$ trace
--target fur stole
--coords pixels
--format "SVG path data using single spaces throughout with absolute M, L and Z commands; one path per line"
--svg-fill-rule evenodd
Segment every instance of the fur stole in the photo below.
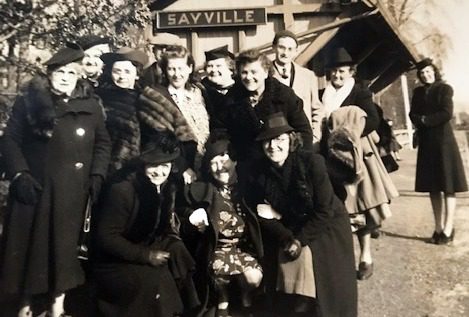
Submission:
M 99 95 L 101 96 L 106 114 L 106 125 L 112 142 L 111 161 L 110 166 L 111 172 L 121 168 L 127 162 L 136 157 L 140 154 L 140 124 L 137 116 L 138 102 L 138 92 L 132 90 L 124 89 L 114 86 L 110 86 L 99 90 Z
M 60 97 L 52 93 L 49 79 L 43 75 L 38 75 L 31 80 L 20 92 L 20 96 L 23 98 L 26 112 L 26 119 L 34 135 L 47 139 L 51 138 L 57 119 L 57 104 L 61 102 Z M 76 87 L 71 96 L 70 99 L 81 99 L 93 97 L 93 92 L 91 86 L 85 81 L 79 80 Z
M 197 142 L 197 138 L 184 117 L 176 105 L 167 92 L 165 88 L 154 88 L 146 87 L 140 97 L 141 102 L 141 106 L 138 114 L 142 122 L 149 126 L 149 127 L 158 131 L 173 131 L 180 142 L 193 141 Z

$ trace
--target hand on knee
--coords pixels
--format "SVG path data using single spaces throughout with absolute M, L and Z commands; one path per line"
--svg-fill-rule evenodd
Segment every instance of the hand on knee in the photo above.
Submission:
M 253 269 L 255 268 L 251 269 L 250 269 L 244 272 L 244 276 L 248 285 L 254 288 L 257 288 L 260 284 L 262 280 L 263 276 L 263 272 L 258 269 Z

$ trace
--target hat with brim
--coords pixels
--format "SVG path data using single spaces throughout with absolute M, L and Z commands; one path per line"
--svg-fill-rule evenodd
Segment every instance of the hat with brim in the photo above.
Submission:
M 149 36 L 147 40 L 149 44 L 155 45 L 166 46 L 178 46 L 182 45 L 182 42 L 180 38 L 176 35 L 169 33 L 157 33 L 159 34 Z
M 85 50 L 97 45 L 108 44 L 109 46 L 110 42 L 110 38 L 105 36 L 89 35 L 85 35 L 78 39 L 78 44 Z
M 118 51 L 101 55 L 101 60 L 107 65 L 111 65 L 118 61 L 130 61 L 138 64 L 142 66 L 146 65 L 148 61 L 148 57 L 146 53 L 142 51 L 126 47 L 121 47 Z
M 350 54 L 342 47 L 341 47 L 331 51 L 328 56 L 326 64 L 326 68 L 331 68 L 345 66 L 350 66 L 355 64 L 355 62 L 352 58 Z
M 263 125 L 260 132 L 256 138 L 256 141 L 263 141 L 272 139 L 277 137 L 282 134 L 294 131 L 294 129 L 289 125 L 287 120 L 283 113 L 279 112 L 280 113 L 275 113 L 270 115 L 265 118 Z
M 433 60 L 430 58 L 424 58 L 416 64 L 416 69 L 419 71 L 423 69 L 428 66 L 432 66 L 433 64 Z
M 205 161 L 209 161 L 213 159 L 215 157 L 219 155 L 221 155 L 229 151 L 230 143 L 231 142 L 227 139 L 222 139 L 212 142 L 207 142 L 205 146 L 206 150 L 203 158 Z
M 57 68 L 68 64 L 74 62 L 80 61 L 84 56 L 84 52 L 78 44 L 74 43 L 66 43 L 66 46 L 57 51 L 51 58 L 44 63 L 48 68 Z
M 224 45 L 224 46 L 219 47 L 205 52 L 206 61 L 208 62 L 209 61 L 221 58 L 225 58 L 228 57 L 232 59 L 236 58 L 235 57 L 234 54 L 229 51 L 228 49 L 228 45 Z
M 142 163 L 150 165 L 157 165 L 173 161 L 180 156 L 180 152 L 179 143 L 174 135 L 168 132 L 161 132 L 161 133 L 154 135 L 149 136 L 148 140 L 142 145 L 142 150 L 139 159 Z

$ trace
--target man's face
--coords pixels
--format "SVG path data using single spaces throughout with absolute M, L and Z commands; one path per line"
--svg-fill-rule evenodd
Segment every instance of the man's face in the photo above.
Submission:
M 281 65 L 290 64 L 296 56 L 297 54 L 297 45 L 294 39 L 290 37 L 282 37 L 280 38 L 279 38 L 276 45 L 274 45 L 274 49 L 276 56 L 276 62 L 280 64 Z
M 56 92 L 70 96 L 76 86 L 78 80 L 81 75 L 81 66 L 77 63 L 74 62 L 60 67 L 53 71 L 52 72 L 49 77 L 52 87 Z
M 353 77 L 354 76 L 354 72 L 351 66 L 339 66 L 341 67 L 336 67 L 330 70 L 330 78 L 332 85 L 336 88 L 340 88 L 345 85 L 346 80 Z
M 84 51 L 84 57 L 82 60 L 83 69 L 86 76 L 92 78 L 97 78 L 101 74 L 103 66 L 103 62 L 100 58 L 102 54 L 111 52 L 109 44 L 100 44 L 91 47 Z
M 265 85 L 265 81 L 268 76 L 268 72 L 262 65 L 260 61 L 256 61 L 251 63 L 247 63 L 239 66 L 239 75 L 242 83 L 248 91 L 252 92 L 257 91 L 264 89 Z
M 224 86 L 228 85 L 233 81 L 232 77 L 233 73 L 230 69 L 226 58 L 220 58 L 208 61 L 205 68 L 207 74 L 207 78 L 212 82 L 218 85 Z
M 112 74 L 111 72 L 112 79 L 116 86 L 126 89 L 134 89 L 137 78 L 138 80 L 137 72 L 137 68 L 133 65 L 131 61 L 115 61 L 112 67 Z

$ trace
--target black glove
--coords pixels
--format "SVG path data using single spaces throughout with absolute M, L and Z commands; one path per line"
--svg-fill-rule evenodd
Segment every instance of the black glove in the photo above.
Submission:
M 100 175 L 91 175 L 89 182 L 90 182 L 89 188 L 89 192 L 91 200 L 93 203 L 97 202 L 104 178 Z
M 165 251 L 155 250 L 151 250 L 149 256 L 149 263 L 153 266 L 159 266 L 164 264 L 167 263 L 168 260 L 170 256 L 170 253 Z
M 287 257 L 290 261 L 294 261 L 295 260 L 301 255 L 302 247 L 300 241 L 296 239 L 293 239 L 288 243 L 284 249 L 284 251 Z
M 13 181 L 11 185 L 11 192 L 14 198 L 21 203 L 28 205 L 34 205 L 38 202 L 40 195 L 42 191 L 42 187 L 40 183 L 36 181 L 30 173 L 26 172 L 21 172 L 19 176 L 15 179 Z

